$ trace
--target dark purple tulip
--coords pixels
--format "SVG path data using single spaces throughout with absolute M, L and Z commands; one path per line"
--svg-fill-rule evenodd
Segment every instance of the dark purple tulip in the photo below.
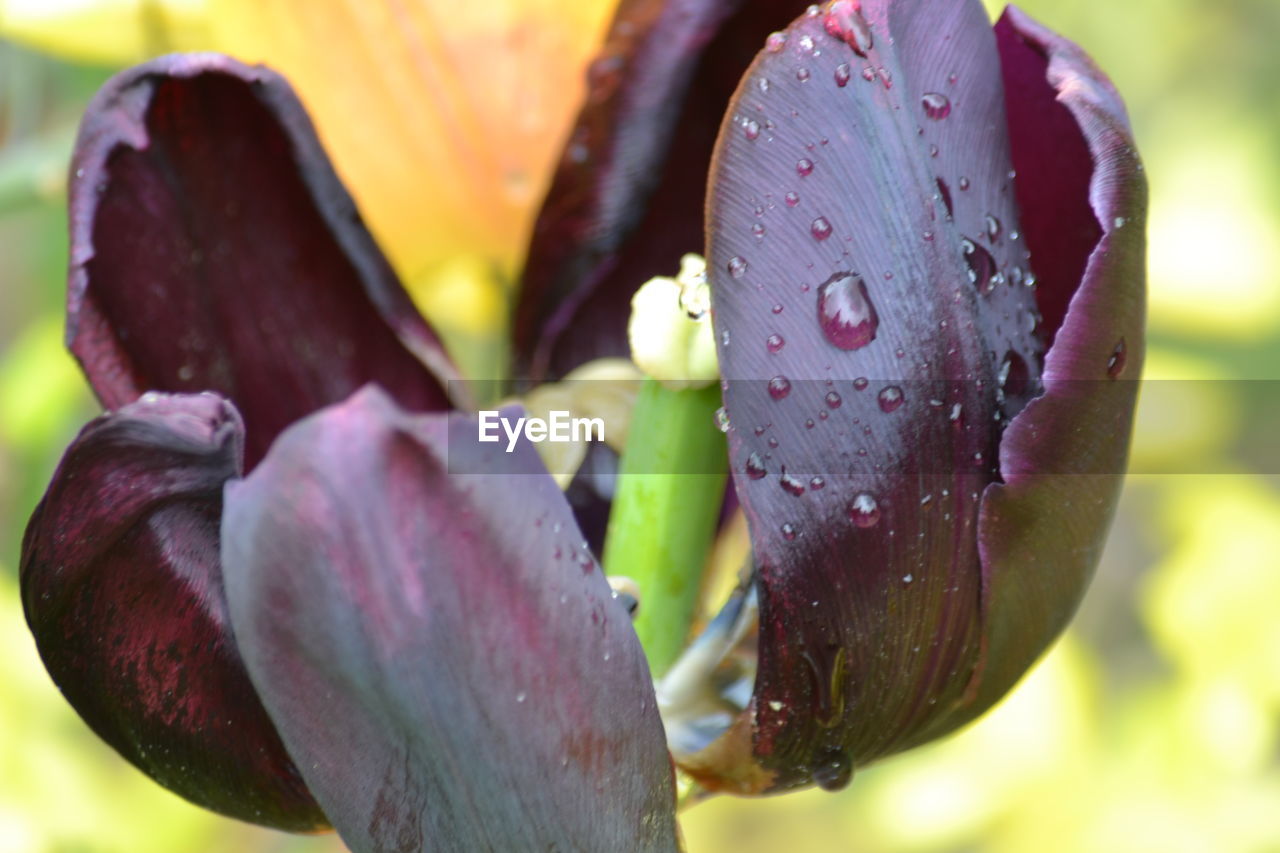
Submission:
M 854 768 L 953 731 L 998 701 L 1061 631 L 1083 594 L 1109 524 L 1127 453 L 1136 385 L 1142 359 L 1145 185 L 1122 104 L 1108 81 L 1078 49 L 1011 8 L 992 32 L 979 2 L 840 1 L 773 36 L 743 80 L 723 124 L 709 183 L 708 250 L 735 483 L 750 524 L 760 608 L 759 658 L 754 694 L 740 722 L 706 752 L 676 756 L 710 786 L 743 792 L 778 791 L 813 782 L 832 789 L 846 784 Z M 822 489 L 785 488 L 819 476 Z M 788 341 L 784 350 L 766 346 L 772 334 Z
M 68 451 L 23 541 L 22 582 L 27 616 L 52 676 L 93 729 L 161 784 L 222 813 L 287 829 L 337 828 L 351 849 L 676 849 L 672 771 L 647 664 L 584 539 L 580 522 L 603 501 L 571 507 L 527 444 L 512 454 L 470 441 L 476 422 L 447 410 L 454 369 L 364 228 L 295 98 L 278 76 L 215 56 L 170 57 L 119 75 L 89 109 L 74 163 L 68 341 L 109 413 L 89 425 Z M 624 0 L 535 233 L 515 328 L 516 368 L 535 381 L 620 349 L 631 292 L 703 240 L 702 185 L 710 172 L 705 222 L 735 485 L 751 527 L 757 583 L 725 613 L 760 611 L 754 695 L 724 735 L 706 749 L 688 749 L 673 718 L 666 733 L 680 763 L 710 787 L 745 793 L 845 784 L 855 767 L 955 730 L 1004 695 L 1071 617 L 1102 545 L 1126 456 L 1142 341 L 1144 183 L 1119 97 L 1078 49 L 1011 10 L 992 31 L 976 0 L 836 0 L 772 36 L 803 3 Z

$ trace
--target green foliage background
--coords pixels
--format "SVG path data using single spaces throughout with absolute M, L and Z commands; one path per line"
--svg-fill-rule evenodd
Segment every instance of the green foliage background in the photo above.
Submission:
M 811 792 L 763 801 L 715 800 L 695 808 L 683 820 L 690 850 L 1035 853 L 1152 850 L 1173 853 L 1262 853 L 1280 851 L 1280 571 L 1280 479 L 1274 450 L 1280 413 L 1280 225 L 1280 50 L 1280 3 L 1271 0 L 1028 1 L 1026 9 L 1083 44 L 1125 93 L 1152 184 L 1150 362 L 1135 442 L 1134 470 L 1211 472 L 1132 475 L 1094 587 L 1073 630 L 1001 707 L 961 735 L 865 771 L 840 795 Z M 184 803 L 146 780 L 91 735 L 53 688 L 37 659 L 17 601 L 16 564 L 22 529 L 64 446 L 97 408 L 61 344 L 66 248 L 63 173 L 76 120 L 110 68 L 79 65 L 0 40 L 0 853 L 172 853 L 176 851 L 319 851 L 343 849 L 333 838 L 291 838 L 216 818 Z

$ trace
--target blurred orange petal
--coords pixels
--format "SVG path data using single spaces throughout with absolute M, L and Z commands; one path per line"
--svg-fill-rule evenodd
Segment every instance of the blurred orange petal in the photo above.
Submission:
M 482 4 L 433 0 L 212 0 L 216 46 L 241 59 L 269 64 L 289 77 L 311 112 L 321 136 L 373 229 L 402 275 L 422 294 L 436 274 L 458 255 L 484 258 L 501 280 L 511 281 L 517 271 L 532 223 L 563 140 L 584 91 L 584 67 L 600 41 L 613 4 L 603 0 L 491 0 Z

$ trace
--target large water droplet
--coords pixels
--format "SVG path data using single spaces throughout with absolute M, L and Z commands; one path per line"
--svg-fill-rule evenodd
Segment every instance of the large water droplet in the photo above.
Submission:
M 785 345 L 785 339 L 781 336 L 777 334 L 771 334 L 766 340 L 766 347 L 769 353 L 775 354 L 782 350 Z
M 819 216 L 812 221 L 810 231 L 815 240 L 822 241 L 830 237 L 832 231 L 832 227 L 829 221 L 824 217 Z
M 758 122 L 753 119 L 747 119 L 742 122 L 744 137 L 749 140 L 754 140 L 758 138 L 760 131 L 760 126 Z
M 779 53 L 785 46 L 788 39 L 787 33 L 780 31 L 776 31 L 768 35 L 766 42 L 766 51 L 773 53 Z
M 817 310 L 819 325 L 828 341 L 842 350 L 854 350 L 864 347 L 875 339 L 878 327 L 878 317 L 862 278 L 851 272 L 838 272 L 818 288 Z
M 996 263 L 990 252 L 983 246 L 968 238 L 962 238 L 961 245 L 964 258 L 969 271 L 969 280 L 982 292 L 990 292 L 994 287 L 993 281 L 997 273 Z
M 770 379 L 768 383 L 768 391 L 770 395 L 775 401 L 784 399 L 788 396 L 791 390 L 791 383 L 785 376 L 779 375 Z
M 951 103 L 948 97 L 940 93 L 934 92 L 926 92 L 920 100 L 927 117 L 934 120 L 941 120 L 947 118 L 951 112 Z
M 869 380 L 865 377 L 858 377 L 854 379 L 852 384 L 855 390 L 860 391 L 865 390 L 869 384 Z
M 805 485 L 800 480 L 789 474 L 784 470 L 779 478 L 779 482 L 783 490 L 794 496 L 800 496 L 804 494 L 805 490 Z
M 836 391 L 830 391 L 825 396 L 825 401 L 828 407 L 832 409 L 836 409 L 840 407 L 842 403 L 842 398 Z
M 734 256 L 728 261 L 726 266 L 727 270 L 732 277 L 736 279 L 741 279 L 748 269 L 748 264 L 746 260 L 739 256 Z
M 1107 362 L 1107 374 L 1110 378 L 1115 379 L 1119 377 L 1123 372 L 1125 368 L 1127 360 L 1127 345 L 1124 337 L 1121 337 L 1116 344 Z
M 859 528 L 869 528 L 875 526 L 881 518 L 881 512 L 874 496 L 867 492 L 862 492 L 856 495 L 848 510 L 850 520 Z
M 902 405 L 904 398 L 903 392 L 898 386 L 890 385 L 881 390 L 878 395 L 877 400 L 880 409 L 886 413 L 890 413 L 896 410 Z
M 784 199 L 788 207 L 794 207 L 798 205 L 800 201 L 800 197 L 796 192 L 792 191 L 785 194 Z
M 800 158 L 796 164 L 796 170 L 798 175 L 805 177 L 813 173 L 814 167 L 813 161 L 807 158 Z
M 753 480 L 758 480 L 764 478 L 767 474 L 767 470 L 763 461 L 758 453 L 752 452 L 749 456 L 745 464 L 744 469 L 749 478 Z
M 853 771 L 852 761 L 848 753 L 837 748 L 824 750 L 814 758 L 811 771 L 815 783 L 821 788 L 830 792 L 841 790 L 846 787 L 852 779 Z
M 859 4 L 853 0 L 836 0 L 830 6 L 824 21 L 824 27 L 829 35 L 842 40 L 860 56 L 865 56 L 873 45 L 873 37 L 870 27 L 860 11 Z
M 842 63 L 836 67 L 833 75 L 836 85 L 841 88 L 846 87 L 851 78 L 851 70 L 848 63 Z

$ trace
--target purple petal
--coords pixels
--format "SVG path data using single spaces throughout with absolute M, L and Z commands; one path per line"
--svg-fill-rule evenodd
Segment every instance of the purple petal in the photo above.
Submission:
M 299 832 L 325 828 L 327 823 L 283 747 L 246 674 L 229 630 L 219 562 L 219 532 L 223 483 L 239 475 L 244 430 L 233 406 L 213 395 L 149 396 L 89 423 L 69 449 L 26 531 L 21 567 L 22 590 L 27 619 L 46 667 L 68 700 L 98 735 L 159 783 L 197 804 L 245 820 Z
M 703 241 L 703 189 L 720 118 L 741 74 L 770 30 L 780 27 L 806 7 L 804 2 L 746 3 L 737 0 L 630 0 L 620 5 L 603 50 L 590 69 L 588 100 L 579 116 L 537 222 L 528 256 L 514 330 L 518 371 L 537 382 L 597 357 L 627 354 L 626 326 L 632 294 L 652 276 L 675 274 L 682 254 L 699 249 Z
M 460 416 L 408 416 L 374 388 L 288 429 L 250 478 L 229 488 L 223 540 L 233 623 L 252 677 L 317 797 L 352 850 L 487 849 L 675 850 L 672 774 L 647 666 L 631 625 L 585 547 L 567 504 L 528 443 L 508 456 L 498 444 L 476 444 L 476 421 Z
M 1091 157 L 1086 196 L 1099 238 L 1092 245 L 1076 239 L 1073 258 L 1063 244 L 1048 243 L 1045 253 L 1061 259 L 1065 268 L 1083 270 L 1044 366 L 1045 394 L 1031 403 L 1010 425 L 1000 449 L 1004 484 L 991 487 L 984 500 L 979 530 L 984 573 L 985 664 L 974 703 L 966 718 L 994 703 L 1065 627 L 1091 578 L 1112 517 L 1125 469 L 1144 348 L 1146 183 L 1124 106 L 1109 80 L 1075 44 L 1051 32 L 1012 7 L 996 27 L 1011 105 L 1019 102 L 1018 113 L 1041 116 L 1060 104 L 1075 122 L 1070 132 L 1029 137 L 1013 126 L 1012 136 L 1020 183 L 1024 170 L 1056 172 L 1083 147 Z M 1083 188 L 1065 188 L 1045 197 L 1070 211 Z M 1041 257 L 1041 246 L 1032 242 L 1034 256 Z
M 760 592 L 760 644 L 750 749 L 698 769 L 711 783 L 747 791 L 779 790 L 813 781 L 831 789 L 847 783 L 852 769 L 931 737 L 938 719 L 966 701 L 981 651 L 981 580 L 977 536 L 980 495 L 996 479 L 1001 430 L 1036 388 L 1041 351 L 1026 243 L 1021 239 L 995 39 L 980 3 L 883 1 L 833 4 L 825 14 L 802 17 L 760 55 L 739 89 L 720 134 L 708 203 L 708 251 L 735 482 L 751 528 Z
M 90 107 L 80 129 L 70 191 L 72 254 L 68 303 L 68 342 L 102 402 L 111 409 L 131 401 L 146 391 L 215 391 L 234 400 L 247 422 L 246 457 L 251 469 L 277 433 L 297 418 L 346 396 L 369 380 L 381 383 L 406 407 L 428 410 L 448 407 L 444 381 L 456 375 L 434 335 L 416 312 L 329 163 L 301 104 L 282 77 L 264 68 L 250 68 L 223 56 L 169 55 L 113 77 Z

